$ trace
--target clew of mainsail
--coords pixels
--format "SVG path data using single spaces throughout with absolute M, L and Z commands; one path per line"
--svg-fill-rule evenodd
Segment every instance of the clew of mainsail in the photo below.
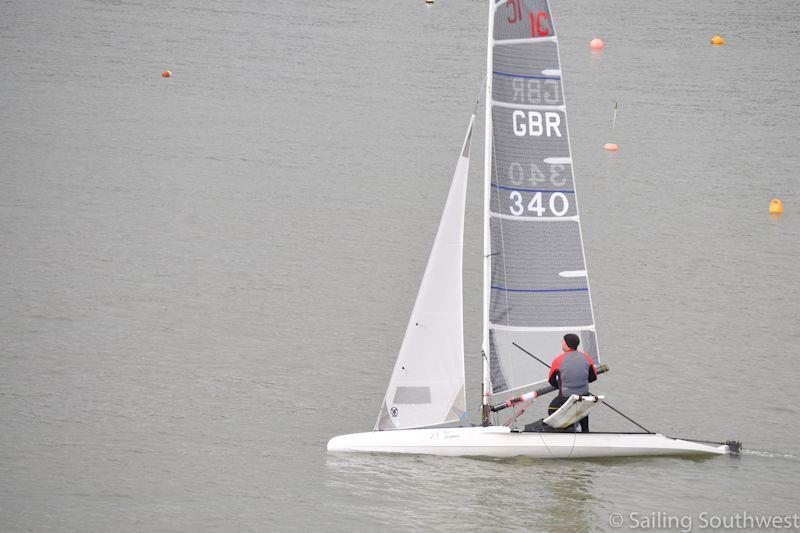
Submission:
M 470 142 L 475 116 L 472 114 L 439 226 L 388 388 L 374 430 L 385 430 L 427 427 L 462 420 L 466 415 L 463 333 L 462 276 L 463 235 Z
M 556 30 L 547 0 L 490 0 L 487 70 L 484 249 L 484 352 L 488 355 L 484 364 L 484 403 L 492 402 L 491 397 L 530 389 L 546 381 L 548 369 L 514 344 L 548 362 L 560 352 L 560 338 L 569 331 L 581 337 L 580 349 L 600 363 L 578 209 Z

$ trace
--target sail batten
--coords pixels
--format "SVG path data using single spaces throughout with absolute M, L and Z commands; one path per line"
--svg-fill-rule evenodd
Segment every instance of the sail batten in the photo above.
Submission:
M 575 222 L 579 221 L 579 216 L 565 217 L 547 217 L 525 216 L 519 216 L 494 213 L 490 213 L 490 217 L 494 218 L 526 222 Z
M 595 327 L 594 325 L 569 326 L 534 327 L 524 326 L 512 326 L 496 323 L 490 323 L 489 327 L 494 330 L 501 330 L 525 332 L 551 332 L 555 331 L 567 333 L 567 332 L 586 331 L 594 331 Z
M 470 121 L 437 232 L 389 384 L 374 429 L 380 430 L 422 428 L 458 421 L 466 416 L 463 336 L 462 271 L 463 236 L 470 143 L 475 116 Z
M 489 47 L 487 62 L 487 163 L 485 169 L 486 201 L 486 233 L 485 296 L 488 300 L 485 321 L 485 345 L 488 349 L 484 380 L 491 382 L 484 394 L 503 394 L 545 382 L 547 375 L 546 367 L 520 350 L 515 344 L 546 360 L 559 353 L 561 337 L 569 331 L 581 336 L 581 349 L 600 363 L 578 210 L 557 35 L 547 0 L 490 0 Z
M 493 41 L 493 45 L 500 45 L 498 46 L 506 45 L 525 44 L 532 43 L 551 42 L 555 43 L 558 42 L 556 36 L 552 37 L 543 37 L 523 38 L 515 39 L 497 40 Z

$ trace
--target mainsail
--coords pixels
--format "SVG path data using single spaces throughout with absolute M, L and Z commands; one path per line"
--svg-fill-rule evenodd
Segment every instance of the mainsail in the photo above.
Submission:
M 566 332 L 580 335 L 582 349 L 599 364 L 599 357 L 578 211 L 556 32 L 547 0 L 490 0 L 487 70 L 485 188 L 484 343 L 484 402 L 491 396 L 533 387 L 546 380 L 548 369 L 514 345 L 518 345 L 547 362 L 561 351 L 559 342 Z
M 475 115 L 470 121 L 437 233 L 388 388 L 374 430 L 418 428 L 462 420 L 466 416 L 463 336 L 462 268 L 463 232 L 470 142 Z

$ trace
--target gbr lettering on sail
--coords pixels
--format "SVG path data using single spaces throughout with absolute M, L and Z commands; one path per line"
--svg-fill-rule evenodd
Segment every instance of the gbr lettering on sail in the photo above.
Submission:
M 526 194 L 520 191 L 514 190 L 509 193 L 510 203 L 508 207 L 512 215 L 519 216 L 530 214 L 539 217 L 549 214 L 558 217 L 564 216 L 569 211 L 569 200 L 563 192 L 557 191 L 528 190 Z M 536 137 L 562 137 L 561 124 L 561 117 L 557 112 L 532 110 L 525 111 L 517 109 L 512 112 L 512 126 L 514 134 L 519 137 L 529 136 Z M 533 186 L 537 180 L 535 176 L 543 174 L 535 164 L 531 164 L 531 182 Z M 510 171 L 511 180 L 515 185 L 519 183 L 515 178 L 515 166 L 522 170 L 520 163 L 512 163 Z M 557 171 L 550 177 L 554 184 L 564 184 Z M 563 165 L 551 165 L 551 169 L 559 168 L 563 170 Z M 542 193 L 549 194 L 549 198 L 545 199 Z
M 558 113 L 549 111 L 538 111 L 530 110 L 526 111 L 518 110 L 514 110 L 512 114 L 512 121 L 513 131 L 516 136 L 531 136 L 562 137 L 561 127 L 561 118 Z
M 564 217 L 570 213 L 569 195 L 575 192 L 566 186 L 568 179 L 566 165 L 570 160 L 558 154 L 537 153 L 533 158 L 529 148 L 521 151 L 514 151 L 523 161 L 507 160 L 509 165 L 504 184 L 496 184 L 499 202 L 501 190 L 507 195 L 505 202 L 506 212 L 515 217 Z M 517 73 L 511 68 L 505 73 L 502 68 L 496 75 L 511 77 L 512 103 L 505 104 L 511 108 L 511 127 L 514 135 L 522 142 L 542 140 L 562 139 L 566 137 L 565 115 L 558 105 L 563 103 L 559 66 L 557 62 L 547 68 Z M 555 34 L 549 14 L 545 11 L 531 10 L 531 3 L 520 0 L 507 0 L 498 4 L 498 9 L 505 9 L 506 22 L 512 26 L 528 25 L 523 33 L 535 39 L 551 37 Z M 540 148 L 545 149 L 554 147 L 552 143 L 543 143 Z M 520 32 L 515 30 L 514 35 L 521 37 Z

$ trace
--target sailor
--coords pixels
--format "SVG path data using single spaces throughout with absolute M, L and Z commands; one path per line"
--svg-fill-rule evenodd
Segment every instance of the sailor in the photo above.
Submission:
M 553 413 L 574 394 L 581 396 L 590 393 L 588 384 L 597 380 L 597 369 L 591 358 L 586 354 L 576 350 L 581 342 L 577 334 L 569 333 L 562 338 L 562 346 L 563 352 L 552 361 L 548 380 L 551 385 L 559 390 L 559 394 L 551 403 L 548 410 L 549 415 Z M 589 432 L 588 414 L 579 421 L 582 432 Z

